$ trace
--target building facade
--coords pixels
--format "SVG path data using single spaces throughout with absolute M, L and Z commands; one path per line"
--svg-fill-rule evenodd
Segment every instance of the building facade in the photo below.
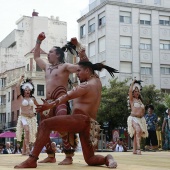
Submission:
M 90 0 L 89 7 L 89 12 L 83 14 L 81 18 L 78 19 L 80 41 L 88 46 L 87 51 L 90 60 L 94 63 L 101 62 L 118 69 L 120 73 L 116 75 L 119 81 L 135 77 L 142 80 L 144 85 L 154 84 L 156 88 L 166 92 L 170 92 L 170 0 Z M 99 74 L 103 85 L 108 85 L 111 77 L 107 72 L 104 71 Z
M 35 87 L 35 91 L 34 95 L 38 102 L 42 104 L 41 98 L 45 98 L 45 76 L 44 72 L 37 66 L 33 58 L 34 50 L 35 45 L 38 34 L 45 31 L 46 38 L 43 42 L 41 46 L 41 58 L 47 61 L 47 54 L 50 49 L 54 46 L 62 46 L 66 43 L 67 39 L 67 23 L 63 21 L 59 21 L 58 17 L 51 16 L 51 18 L 38 16 L 37 12 L 33 11 L 32 16 L 24 16 L 19 19 L 16 23 L 17 29 L 13 30 L 5 39 L 0 42 L 0 131 L 11 129 L 16 126 L 17 119 L 19 114 L 19 105 L 17 99 L 15 88 L 16 84 L 19 79 L 23 73 L 27 77 L 32 78 Z

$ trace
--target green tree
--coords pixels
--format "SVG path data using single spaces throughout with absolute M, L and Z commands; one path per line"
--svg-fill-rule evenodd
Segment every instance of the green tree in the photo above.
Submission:
M 100 108 L 99 108 L 97 116 L 97 120 L 102 123 L 103 122 L 110 122 L 111 126 L 110 128 L 114 129 L 113 128 L 121 126 L 122 127 L 126 127 L 127 125 L 127 118 L 129 114 L 128 111 L 127 102 L 128 92 L 129 86 L 127 86 L 127 82 L 126 80 L 122 82 L 118 82 L 117 79 L 114 79 L 110 81 L 110 86 L 108 87 L 103 87 L 102 92 L 102 96 Z
M 143 100 L 143 102 L 146 107 L 147 110 L 147 105 L 152 104 L 154 107 L 154 111 L 157 115 L 158 117 L 162 117 L 162 113 L 164 113 L 166 108 L 165 104 L 164 103 L 165 96 L 164 93 L 163 94 L 160 90 L 156 89 L 156 86 L 154 85 L 150 85 L 148 86 L 144 86 L 141 93 Z
M 164 99 L 165 106 L 168 108 L 170 108 L 170 94 L 167 94 L 166 92 Z

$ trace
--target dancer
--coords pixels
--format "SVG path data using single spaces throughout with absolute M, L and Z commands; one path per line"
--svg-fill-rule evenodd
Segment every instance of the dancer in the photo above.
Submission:
M 97 144 L 98 137 L 100 130 L 100 125 L 96 121 L 96 114 L 98 109 L 100 105 L 101 97 L 101 91 L 102 87 L 100 79 L 94 75 L 94 70 L 101 71 L 104 67 L 113 77 L 113 73 L 118 71 L 114 69 L 99 63 L 97 64 L 93 64 L 90 62 L 79 62 L 79 66 L 77 70 L 77 76 L 81 83 L 76 87 L 72 90 L 63 95 L 54 101 L 49 103 L 43 100 L 44 104 L 38 106 L 37 111 L 40 112 L 55 107 L 56 105 L 64 103 L 69 100 L 73 99 L 73 111 L 72 115 L 65 115 L 57 116 L 46 119 L 42 121 L 39 127 L 39 132 L 35 143 L 33 152 L 27 160 L 20 164 L 14 167 L 17 168 L 33 168 L 37 167 L 37 160 L 40 153 L 44 145 L 48 141 L 48 137 L 51 131 L 51 130 L 55 130 L 59 132 L 63 131 L 70 132 L 79 133 L 81 143 L 83 152 L 84 158 L 87 164 L 91 166 L 104 165 L 104 164 L 110 168 L 116 168 L 117 164 L 113 158 L 110 154 L 105 157 L 101 155 L 94 155 L 95 148 Z
M 130 86 L 129 91 L 129 99 L 131 111 L 131 115 L 129 116 L 127 121 L 128 125 L 128 132 L 131 138 L 133 137 L 133 154 L 141 155 L 140 145 L 141 137 L 142 137 L 146 138 L 148 135 L 147 127 L 145 117 L 144 119 L 145 108 L 142 102 L 142 101 L 140 93 L 141 88 L 140 81 L 137 81 L 135 78 L 134 80 Z
M 79 55 L 81 61 L 84 60 L 88 60 L 88 59 L 85 53 L 85 50 L 77 40 L 76 38 L 72 38 L 70 43 L 68 43 L 63 47 L 61 48 L 56 46 L 51 49 L 48 54 L 48 59 L 49 63 L 47 63 L 43 60 L 40 57 L 40 46 L 42 42 L 46 37 L 44 33 L 43 32 L 38 35 L 38 36 L 34 54 L 34 59 L 39 67 L 43 70 L 45 71 L 46 91 L 46 99 L 49 103 L 62 95 L 63 95 L 67 93 L 67 89 L 69 77 L 70 73 L 74 73 L 77 69 L 77 65 L 72 64 L 68 63 L 65 63 L 64 58 L 64 51 L 68 50 L 72 53 L 78 51 L 78 57 Z M 59 163 L 61 165 L 65 165 L 72 164 L 72 158 L 74 155 L 74 153 L 76 145 L 76 140 L 73 133 L 61 132 L 60 131 L 61 138 L 62 136 L 63 146 L 63 152 L 64 152 L 66 156 L 64 160 Z M 51 109 L 50 111 L 46 111 L 41 114 L 41 121 L 47 118 L 49 118 L 53 116 L 63 115 L 67 115 L 68 114 L 67 109 L 67 102 L 62 104 L 61 104 L 56 107 Z M 52 163 L 56 162 L 55 153 L 55 152 L 51 147 L 51 141 L 49 136 L 49 139 L 45 145 L 47 149 L 46 151 L 48 155 L 48 157 L 38 163 L 45 163 L 49 162 Z
M 16 86 L 17 94 L 17 98 L 20 105 L 20 115 L 18 118 L 16 131 L 16 135 L 17 141 L 21 141 L 20 142 L 22 141 L 23 128 L 24 130 L 24 135 L 23 146 L 22 155 L 29 155 L 30 153 L 30 149 L 29 144 L 35 142 L 35 139 L 37 131 L 37 120 L 33 107 L 34 105 L 38 105 L 38 103 L 33 95 L 34 91 L 34 86 L 31 80 L 32 79 L 26 79 L 26 81 L 24 81 L 24 76 L 21 76 L 21 77 Z

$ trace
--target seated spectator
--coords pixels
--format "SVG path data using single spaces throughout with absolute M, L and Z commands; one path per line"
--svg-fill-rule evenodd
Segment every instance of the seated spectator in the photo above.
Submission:
M 114 145 L 113 143 L 112 150 L 115 152 L 126 152 L 127 150 L 127 148 L 124 143 L 122 138 L 119 138 L 117 141 L 117 143 L 116 141 Z
M 4 146 L 4 144 L 2 143 L 0 143 L 0 154 L 3 154 Z
M 13 152 L 13 154 L 21 154 L 22 152 L 21 148 L 19 143 L 17 143 Z
M 12 151 L 10 147 L 10 142 L 6 142 L 5 149 L 3 150 L 3 154 L 12 154 Z
M 62 150 L 60 149 L 60 145 L 57 145 L 56 150 L 57 153 L 61 153 Z

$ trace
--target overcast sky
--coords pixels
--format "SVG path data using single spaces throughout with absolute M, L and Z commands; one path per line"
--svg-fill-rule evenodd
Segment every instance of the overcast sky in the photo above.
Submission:
M 64 21 L 67 22 L 67 36 L 68 40 L 72 37 L 78 36 L 78 28 L 77 19 L 80 18 L 80 11 L 81 11 L 87 8 L 89 1 L 90 0 L 0 0 L 0 41 L 1 41 L 12 31 L 17 28 L 16 24 L 15 24 L 17 20 L 23 16 L 32 16 L 33 9 L 35 9 L 35 11 L 39 13 L 39 16 L 44 16 L 49 17 L 54 16 L 54 17 L 58 16 L 60 21 Z

